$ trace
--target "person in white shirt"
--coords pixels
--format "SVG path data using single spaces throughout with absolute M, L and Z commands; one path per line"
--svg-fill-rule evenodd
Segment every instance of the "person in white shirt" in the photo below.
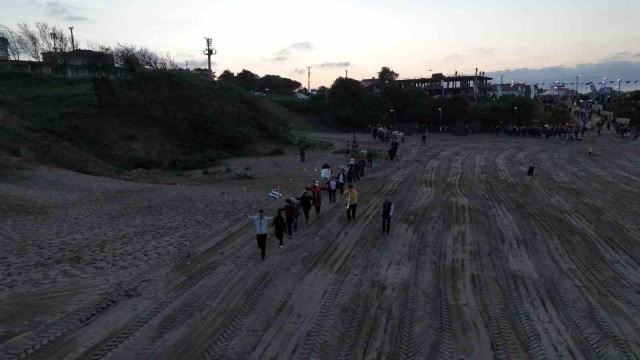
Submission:
M 265 216 L 263 210 L 259 210 L 259 214 L 251 216 L 245 212 L 245 213 L 250 219 L 254 221 L 256 229 L 256 237 L 258 246 L 261 251 L 262 260 L 264 260 L 266 253 L 266 242 L 268 230 L 268 226 L 273 218 L 272 216 Z

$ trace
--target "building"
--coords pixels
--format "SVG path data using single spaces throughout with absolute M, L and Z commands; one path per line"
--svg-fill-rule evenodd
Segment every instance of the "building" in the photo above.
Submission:
M 114 73 L 115 69 L 115 60 L 113 54 L 88 50 L 75 50 L 67 52 L 46 52 L 42 53 L 42 57 L 43 63 L 50 67 L 53 71 L 66 76 L 71 77 L 95 75 L 106 75 Z
M 0 37 L 0 60 L 9 60 L 9 56 L 8 47 L 9 44 L 8 39 L 4 38 L 5 37 Z
M 492 78 L 484 76 L 482 72 L 478 75 L 460 75 L 456 73 L 454 76 L 446 76 L 440 73 L 433 74 L 431 78 L 424 78 L 396 80 L 395 84 L 403 88 L 414 88 L 422 90 L 432 95 L 442 95 L 444 90 L 444 95 L 460 95 L 468 97 L 472 97 L 476 96 L 481 97 L 487 96 L 490 88 L 490 81 Z
M 373 77 L 370 79 L 365 79 L 361 80 L 361 84 L 369 91 L 375 93 L 379 93 L 378 85 L 379 81 L 377 78 Z

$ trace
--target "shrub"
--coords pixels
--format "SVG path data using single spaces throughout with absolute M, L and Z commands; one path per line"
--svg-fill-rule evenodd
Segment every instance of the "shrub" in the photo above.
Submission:
M 236 173 L 234 177 L 235 180 L 246 180 L 253 179 L 255 178 L 251 175 L 245 172 L 241 173 Z
M 307 139 L 306 137 L 303 137 L 299 138 L 298 143 L 302 145 L 307 149 L 311 149 L 317 151 L 324 151 L 332 149 L 334 147 L 333 143 L 325 141 L 312 139 Z
M 274 156 L 278 155 L 282 155 L 285 154 L 284 150 L 280 148 L 274 148 L 269 151 L 269 155 Z
M 219 160 L 216 156 L 211 156 L 207 154 L 197 154 L 193 155 L 189 155 L 178 157 L 168 162 L 167 169 L 172 170 L 179 170 L 184 171 L 200 169 L 215 166 Z

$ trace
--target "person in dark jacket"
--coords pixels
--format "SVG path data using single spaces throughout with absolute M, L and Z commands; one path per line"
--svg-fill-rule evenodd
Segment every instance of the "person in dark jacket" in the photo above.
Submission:
M 288 237 L 291 238 L 293 234 L 292 229 L 293 224 L 295 215 L 295 208 L 293 204 L 291 199 L 287 199 L 286 201 L 286 205 L 281 209 L 278 210 L 280 211 L 284 211 L 285 213 L 286 222 Z
M 296 199 L 300 201 L 300 206 L 302 207 L 303 213 L 305 217 L 305 223 L 308 223 L 309 216 L 309 212 L 311 208 L 312 204 L 314 200 L 312 196 L 311 196 L 305 191 L 301 197 L 297 197 Z
M 368 150 L 366 155 L 367 161 L 367 166 L 370 168 L 372 168 L 373 155 L 373 151 L 372 150 Z
M 386 232 L 389 233 L 390 229 L 391 218 L 393 214 L 394 210 L 394 206 L 392 202 L 389 201 L 389 199 L 385 199 L 382 206 L 382 233 L 384 233 L 386 227 Z
M 285 220 L 282 216 L 281 214 L 281 210 L 278 210 L 278 213 L 273 222 L 271 226 L 273 227 L 275 226 L 276 237 L 279 241 L 281 249 L 283 246 L 283 239 L 284 235 L 287 231 Z
M 344 171 L 341 171 L 337 179 L 337 187 L 339 191 L 339 192 L 341 195 L 344 191 L 345 180 L 345 176 Z
M 295 198 L 291 198 L 292 205 L 294 208 L 293 227 L 293 231 L 297 233 L 298 219 L 299 218 L 301 213 L 301 209 L 300 205 L 298 201 L 295 201 Z
M 304 145 L 300 144 L 299 149 L 300 156 L 301 162 L 305 162 L 305 150 Z

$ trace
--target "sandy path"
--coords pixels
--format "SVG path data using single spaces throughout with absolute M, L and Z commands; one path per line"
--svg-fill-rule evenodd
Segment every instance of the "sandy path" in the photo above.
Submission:
M 36 181 L 4 184 L 0 191 L 22 215 L 1 224 L 13 234 L 6 242 L 28 269 L 37 254 L 21 253 L 18 244 L 31 237 L 60 246 L 61 257 L 66 244 L 53 241 L 54 235 L 69 237 L 56 223 L 71 215 L 74 222 L 86 224 L 91 238 L 105 238 L 103 245 L 115 259 L 108 263 L 130 265 L 136 262 L 120 260 L 132 253 L 162 248 L 169 254 L 155 256 L 153 266 L 132 272 L 130 281 L 123 281 L 123 295 L 95 315 L 87 314 L 82 327 L 70 322 L 64 327 L 50 327 L 55 315 L 44 309 L 30 313 L 34 304 L 19 306 L 18 301 L 40 301 L 45 295 L 27 289 L 9 294 L 0 306 L 16 310 L 14 333 L 6 332 L 2 353 L 6 358 L 29 347 L 36 350 L 29 358 L 154 359 L 321 359 L 599 358 L 634 359 L 640 354 L 640 210 L 638 145 L 606 135 L 596 140 L 596 157 L 588 158 L 588 142 L 563 142 L 558 140 L 505 138 L 487 135 L 462 138 L 431 136 L 427 148 L 418 147 L 419 137 L 407 138 L 398 161 L 384 163 L 356 185 L 360 192 L 357 221 L 347 223 L 341 198 L 332 205 L 325 196 L 321 214 L 315 214 L 281 250 L 270 233 L 266 261 L 260 261 L 251 226 L 233 213 L 266 196 L 258 192 L 239 196 L 237 189 L 257 182 L 264 186 L 280 176 L 291 176 L 287 191 L 301 187 L 307 166 L 341 161 L 338 155 L 312 155 L 308 164 L 297 164 L 294 157 L 250 163 L 262 177 L 245 183 L 173 187 L 78 178 L 77 197 L 42 190 L 56 188 L 54 175 L 45 186 Z M 89 289 L 96 274 L 87 271 L 86 278 L 73 274 L 69 277 L 85 287 L 66 285 L 59 295 L 47 289 L 46 293 L 61 302 L 50 309 L 79 308 L 67 300 L 83 297 L 89 302 L 100 299 L 102 288 Z M 380 204 L 387 196 L 397 205 L 390 235 L 380 234 Z M 42 330 L 19 331 L 18 323 L 37 314 L 52 333 L 47 339 Z M 39 226 L 27 235 L 21 223 L 35 220 Z M 215 198 L 223 191 L 235 194 L 231 203 Z M 535 161 L 536 178 L 525 177 L 527 166 Z M 41 193 L 51 197 L 48 201 L 37 202 Z M 251 160 L 242 160 L 233 166 L 245 167 Z M 84 216 L 73 211 L 68 208 L 87 209 Z M 108 219 L 117 226 L 100 225 Z M 131 237 L 132 245 L 118 240 Z M 214 227 L 208 217 L 221 221 Z M 134 231 L 124 230 L 137 222 Z M 53 252 L 51 244 L 41 250 Z

